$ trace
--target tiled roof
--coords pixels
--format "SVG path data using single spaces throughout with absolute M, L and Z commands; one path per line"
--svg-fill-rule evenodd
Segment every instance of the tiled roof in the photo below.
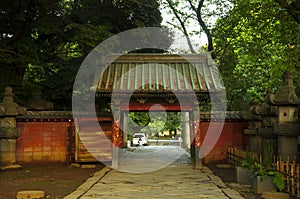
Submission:
M 130 54 L 121 56 L 106 68 L 106 69 L 102 74 L 97 87 L 97 92 L 101 94 L 118 93 L 147 93 L 147 94 L 176 92 L 189 93 L 204 93 L 220 91 L 224 89 L 222 82 L 221 82 L 218 70 L 211 60 L 210 55 L 206 54 L 199 54 L 187 55 L 183 57 L 177 55 L 155 54 Z

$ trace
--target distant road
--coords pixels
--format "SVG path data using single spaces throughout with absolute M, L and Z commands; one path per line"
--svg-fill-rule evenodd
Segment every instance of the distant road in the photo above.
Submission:
M 154 144 L 162 146 L 163 145 L 171 145 L 182 146 L 183 141 L 181 140 L 162 140 L 152 139 L 148 139 L 149 146 L 150 145 L 156 145 Z
M 151 172 L 165 167 L 171 164 L 182 157 L 190 157 L 190 154 L 184 149 L 180 147 L 176 146 L 142 146 L 138 147 L 132 147 L 129 149 L 124 149 L 119 151 L 119 162 L 118 166 L 120 171 L 135 173 Z

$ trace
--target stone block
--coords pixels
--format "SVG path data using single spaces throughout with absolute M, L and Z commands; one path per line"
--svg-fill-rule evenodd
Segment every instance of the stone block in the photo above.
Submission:
M 96 168 L 96 165 L 92 164 L 87 164 L 85 165 L 81 165 L 81 168 L 90 169 Z
M 281 156 L 282 160 L 285 161 L 286 161 L 291 158 L 297 157 L 298 153 L 298 141 L 297 137 L 293 136 L 279 136 L 278 139 L 278 155 Z
M 249 135 L 256 135 L 257 133 L 255 129 L 244 129 L 244 134 Z
M 279 107 L 279 123 L 293 122 L 297 120 L 298 118 L 298 107 L 296 106 L 283 106 Z
M 277 190 L 275 186 L 272 181 L 272 178 L 269 176 L 268 176 L 263 179 L 262 180 L 262 176 L 257 176 L 254 180 L 253 184 L 254 192 L 257 194 L 262 194 L 264 192 L 276 192 Z
M 45 194 L 44 191 L 30 190 L 26 191 L 19 191 L 17 194 L 16 198 L 19 199 L 35 199 L 44 198 Z
M 262 198 L 267 199 L 290 199 L 290 197 L 288 193 L 278 192 L 263 192 L 261 196 Z
M 229 164 L 217 164 L 216 167 L 219 168 L 228 169 L 233 168 L 233 166 Z
M 275 124 L 274 127 L 274 132 L 279 135 L 285 135 L 289 136 L 294 135 L 300 135 L 299 128 L 300 130 L 300 124 L 298 123 L 278 123 L 280 124 Z
M 12 164 L 14 165 L 9 165 L 1 167 L 0 169 L 3 170 L 9 170 L 16 169 L 20 169 L 23 167 L 21 165 L 17 164 Z
M 252 185 L 253 183 L 253 178 L 251 173 L 249 169 L 248 168 L 236 167 L 236 179 L 239 184 L 243 184 Z
M 3 164 L 5 165 L 14 164 L 16 161 L 16 140 L 14 139 L 0 139 L 0 164 L 3 165 Z

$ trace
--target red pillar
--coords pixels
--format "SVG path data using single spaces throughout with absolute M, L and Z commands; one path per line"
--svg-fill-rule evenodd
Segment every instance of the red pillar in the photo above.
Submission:
M 114 120 L 113 123 L 113 129 L 112 127 L 113 131 L 112 133 L 113 137 L 113 144 L 115 147 L 119 147 L 121 143 L 120 126 L 120 119 L 116 120 Z
M 121 137 L 120 128 L 120 115 L 121 113 L 120 108 L 120 104 L 118 103 L 112 103 L 111 105 L 112 111 L 114 118 L 112 125 L 112 138 L 113 142 L 112 155 L 112 168 L 117 169 L 118 169 L 119 159 L 119 146 L 121 145 L 122 141 L 120 141 Z
M 201 147 L 201 139 L 200 120 L 200 115 L 199 104 L 200 103 L 196 102 L 194 104 L 193 110 L 191 113 L 192 115 L 191 119 L 192 119 L 191 123 L 193 128 L 191 128 L 191 139 L 193 136 L 193 140 L 191 146 L 191 153 L 192 161 L 194 165 L 195 168 L 201 168 L 202 166 L 202 161 L 199 156 Z
M 201 141 L 201 137 L 200 122 L 200 118 L 194 118 L 194 137 L 195 135 L 194 140 L 194 154 L 195 152 L 194 156 L 195 160 L 194 158 L 194 164 L 195 168 L 201 168 L 202 166 L 202 159 L 200 159 L 199 154 L 200 156 Z

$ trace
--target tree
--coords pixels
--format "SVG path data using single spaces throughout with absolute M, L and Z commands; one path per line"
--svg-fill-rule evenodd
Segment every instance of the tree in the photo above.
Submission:
M 5 86 L 11 86 L 14 88 L 14 92 L 20 93 L 23 89 L 22 87 L 24 74 L 29 66 L 33 69 L 33 65 L 40 64 L 41 57 L 43 54 L 43 49 L 39 47 L 43 44 L 36 41 L 37 38 L 40 33 L 38 32 L 44 32 L 45 37 L 49 36 L 53 34 L 59 35 L 60 31 L 63 27 L 62 17 L 61 19 L 62 10 L 58 1 L 44 1 L 43 3 L 40 1 L 32 1 L 28 0 L 20 1 L 13 1 L 1 0 L 0 22 L 2 25 L 0 28 L 1 33 L 0 36 L 0 48 L 2 53 L 0 55 L 0 63 L 1 67 L 0 71 L 1 79 L 0 88 L 2 91 Z M 43 45 L 48 41 L 44 40 Z
M 169 24 L 183 33 L 187 40 L 187 42 L 191 52 L 194 53 L 199 50 L 195 50 L 191 38 L 193 35 L 197 35 L 200 41 L 201 32 L 205 33 L 207 37 L 207 51 L 212 52 L 214 47 L 213 46 L 213 36 L 211 30 L 214 24 L 214 19 L 220 17 L 225 16 L 231 7 L 231 2 L 228 0 L 221 0 L 223 1 L 215 0 L 163 0 L 162 5 L 166 12 L 173 15 L 172 21 L 168 21 L 168 25 Z M 191 31 L 190 27 L 194 25 L 198 27 Z
M 137 27 L 154 26 L 160 26 L 162 19 L 158 7 L 160 6 L 156 0 L 149 0 L 142 2 L 135 0 L 129 0 L 125 1 L 117 0 L 103 0 L 99 1 L 89 0 L 49 0 L 39 1 L 29 0 L 15 1 L 1 0 L 0 5 L 0 23 L 2 24 L 0 38 L 0 90 L 7 86 L 12 86 L 17 96 L 21 97 L 20 101 L 26 100 L 32 92 L 42 92 L 44 98 L 54 102 L 57 108 L 70 108 L 73 84 L 78 68 L 87 54 L 98 44 L 110 36 L 119 32 Z
M 164 130 L 164 126 L 167 118 L 166 113 L 167 112 L 155 112 L 157 111 L 149 112 L 150 121 L 148 125 L 146 127 L 142 129 L 142 132 L 149 134 L 150 132 L 150 136 L 152 134 L 159 135 L 159 132 L 163 132 Z
M 299 42 L 299 31 L 297 23 L 290 17 L 286 11 L 273 0 L 264 0 L 266 1 L 256 0 L 247 1 L 239 0 L 233 0 L 234 7 L 227 16 L 218 20 L 214 29 L 215 45 L 216 45 L 215 52 L 217 56 L 220 70 L 225 84 L 228 100 L 228 109 L 240 109 L 242 104 L 258 103 L 262 101 L 268 89 L 275 91 L 278 87 L 282 85 L 282 78 L 283 72 L 287 69 L 294 71 L 294 76 L 299 76 Z
M 180 124 L 181 118 L 181 114 L 177 112 L 167 112 L 167 118 L 164 126 L 164 130 L 167 130 L 171 132 L 174 131 L 175 136 L 177 133 L 178 127 L 179 129 L 181 122 Z
M 300 1 L 298 0 L 276 0 L 283 8 L 287 9 L 288 13 L 296 20 L 299 25 L 300 22 L 300 14 L 299 16 L 300 8 Z
M 173 130 L 176 136 L 177 132 L 177 131 L 180 126 L 181 122 L 181 114 L 177 112 L 130 112 L 129 115 L 128 125 L 131 130 L 135 132 L 142 131 L 140 132 L 151 133 L 157 133 L 165 131 L 169 131 L 172 132 Z

